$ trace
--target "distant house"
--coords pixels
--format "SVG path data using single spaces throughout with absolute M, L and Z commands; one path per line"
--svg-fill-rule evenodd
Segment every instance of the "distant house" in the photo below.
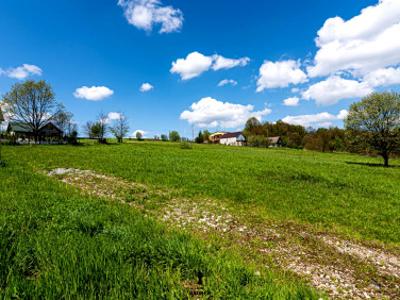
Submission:
M 220 137 L 219 142 L 220 144 L 232 146 L 243 146 L 245 143 L 245 138 L 242 132 L 235 132 L 231 133 L 226 133 Z
M 282 138 L 280 136 L 276 136 L 274 137 L 268 137 L 267 139 L 269 148 L 270 147 L 282 147 L 283 143 Z
M 29 143 L 34 142 L 35 137 L 33 132 L 31 128 L 28 124 L 20 122 L 9 122 L 6 132 L 8 136 L 10 136 L 15 142 L 20 143 Z M 63 131 L 53 122 L 49 121 L 40 128 L 39 133 L 39 143 L 62 143 L 64 135 Z
M 210 142 L 213 143 L 219 143 L 221 136 L 222 136 L 227 133 L 225 132 L 216 132 L 212 134 L 209 137 Z

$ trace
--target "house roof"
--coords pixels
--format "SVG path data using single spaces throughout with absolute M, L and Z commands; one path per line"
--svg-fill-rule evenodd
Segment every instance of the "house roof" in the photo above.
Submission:
M 268 137 L 268 139 L 269 143 L 273 144 L 277 144 L 279 142 L 280 138 L 280 136 L 276 136 L 274 137 Z
M 242 132 L 233 132 L 231 133 L 226 133 L 220 137 L 222 138 L 220 139 L 227 138 L 236 138 L 240 136 L 241 134 L 242 136 Z
M 225 132 L 216 132 L 214 133 L 213 133 L 209 136 L 212 137 L 220 135 L 223 135 L 227 133 Z
M 30 126 L 26 123 L 20 122 L 10 122 L 8 126 L 8 130 L 15 132 L 19 132 L 28 133 L 32 132 L 32 130 Z M 49 125 L 53 125 L 58 131 L 62 132 L 62 131 L 53 121 L 49 121 L 42 125 L 41 129 Z
M 26 133 L 31 132 L 31 128 L 25 123 L 19 122 L 10 122 L 8 125 L 8 130 L 14 132 L 22 132 Z

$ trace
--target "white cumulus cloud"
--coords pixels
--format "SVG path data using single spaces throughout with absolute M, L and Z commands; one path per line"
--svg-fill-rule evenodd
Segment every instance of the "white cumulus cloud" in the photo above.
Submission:
M 141 133 L 142 137 L 143 137 L 149 132 L 139 129 L 137 130 L 136 130 L 132 133 L 132 137 L 136 138 L 136 134 L 139 133 Z
M 339 71 L 349 71 L 355 74 L 364 74 L 377 69 L 400 63 L 400 0 L 380 0 L 376 5 L 368 7 L 362 10 L 360 14 L 346 21 L 339 17 L 330 18 L 326 20 L 323 26 L 318 32 L 318 36 L 316 40 L 317 47 L 319 48 L 314 59 L 314 64 L 308 68 L 308 74 L 312 77 L 329 75 Z
M 245 57 L 237 59 L 226 58 L 220 55 L 213 55 L 213 58 L 214 62 L 212 68 L 215 71 L 222 69 L 228 69 L 233 68 L 239 66 L 246 66 L 250 61 L 249 57 Z
M 351 99 L 359 97 L 363 97 L 367 95 L 373 91 L 371 87 L 366 83 L 348 79 L 344 79 L 338 76 L 332 76 L 324 80 L 319 82 L 312 85 L 306 90 L 302 93 L 302 97 L 307 100 L 314 100 L 319 105 L 331 105 L 345 99 Z
M 76 89 L 74 93 L 73 94 L 75 97 L 92 101 L 99 101 L 104 99 L 113 95 L 114 91 L 104 86 L 93 86 L 91 87 L 83 86 L 81 87 Z
M 11 78 L 20 79 L 24 79 L 30 76 L 34 75 L 38 75 L 38 76 L 42 75 L 42 69 L 36 65 L 24 64 L 20 66 L 14 68 L 10 68 L 6 70 L 4 70 L 0 69 L 0 75 L 4 75 L 9 77 Z
M 232 79 L 225 79 L 221 80 L 218 84 L 218 87 L 221 87 L 226 85 L 230 85 L 235 86 L 237 85 L 237 81 L 236 81 Z
M 124 14 L 128 22 L 138 28 L 150 32 L 155 24 L 160 25 L 159 33 L 168 33 L 178 31 L 182 28 L 183 22 L 183 15 L 182 11 L 171 6 L 164 6 L 160 0 L 119 0 L 118 5 L 122 7 L 124 11 Z
M 228 69 L 241 66 L 245 66 L 249 63 L 249 58 L 245 57 L 237 59 L 226 58 L 220 55 L 215 55 L 207 56 L 199 52 L 195 51 L 188 54 L 186 58 L 180 58 L 173 62 L 171 67 L 170 72 L 179 74 L 182 80 L 188 80 L 199 76 L 203 73 L 211 69 L 215 71 L 223 69 Z
M 387 68 L 382 68 L 371 72 L 364 76 L 363 81 L 367 83 L 368 85 L 372 87 L 385 86 L 400 84 L 400 68 L 396 68 L 391 67 Z
M 314 114 L 303 115 L 291 116 L 289 115 L 282 119 L 283 122 L 295 125 L 301 125 L 305 127 L 329 127 L 333 125 L 333 122 L 342 120 L 347 116 L 348 112 L 346 110 L 342 110 L 336 115 L 326 112 Z
M 251 117 L 255 117 L 260 120 L 265 116 L 271 113 L 271 111 L 268 107 L 260 111 L 254 111 L 254 105 L 245 105 L 219 101 L 210 97 L 205 97 L 196 102 L 191 105 L 190 109 L 181 113 L 180 118 L 187 121 L 191 124 L 193 124 L 199 127 L 205 127 L 210 128 L 214 127 L 227 128 L 236 128 L 244 125 L 247 120 Z
M 300 99 L 297 97 L 291 97 L 283 100 L 283 105 L 288 106 L 298 106 L 299 102 Z
M 142 92 L 147 92 L 152 90 L 153 88 L 154 90 L 154 86 L 149 83 L 145 82 L 147 83 L 144 83 L 141 85 L 139 90 Z
M 115 120 L 119 120 L 122 116 L 123 119 L 123 115 L 121 113 L 117 112 L 109 112 L 107 115 L 106 122 L 109 123 Z
M 178 73 L 181 77 L 182 80 L 186 80 L 191 79 L 200 75 L 204 72 L 210 69 L 213 62 L 212 58 L 204 55 L 196 51 L 188 54 L 186 58 L 180 58 L 173 62 L 170 71 L 172 73 Z
M 257 92 L 260 92 L 268 88 L 283 88 L 287 87 L 291 84 L 298 84 L 303 83 L 307 81 L 307 76 L 300 68 L 300 64 L 298 61 L 291 60 L 279 61 L 277 62 L 265 61 L 259 69 L 259 77 L 257 83 Z

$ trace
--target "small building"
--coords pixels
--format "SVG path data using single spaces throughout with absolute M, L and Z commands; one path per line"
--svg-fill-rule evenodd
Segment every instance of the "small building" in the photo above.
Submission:
M 226 133 L 220 137 L 219 142 L 220 144 L 232 146 L 243 146 L 245 143 L 245 138 L 242 132 L 235 132 L 231 133 Z
M 10 136 L 14 142 L 19 143 L 30 143 L 35 142 L 35 137 L 33 132 L 31 128 L 28 124 L 20 122 L 9 122 L 6 132 L 8 136 Z M 64 135 L 63 131 L 53 122 L 49 121 L 42 126 L 39 130 L 39 138 L 38 142 L 40 143 L 49 144 L 62 143 Z
M 267 139 L 269 148 L 270 147 L 282 147 L 283 143 L 282 138 L 280 136 L 276 136 L 274 137 L 268 137 Z
M 219 143 L 221 136 L 222 136 L 227 133 L 225 132 L 216 132 L 212 134 L 209 137 L 210 142 L 213 143 Z

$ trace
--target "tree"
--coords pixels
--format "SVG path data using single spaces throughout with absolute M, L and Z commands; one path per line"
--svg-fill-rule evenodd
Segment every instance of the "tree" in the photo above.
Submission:
M 138 131 L 136 133 L 136 138 L 138 141 L 142 141 L 143 140 L 143 136 L 142 132 Z
M 164 141 L 168 141 L 168 136 L 165 134 L 161 134 L 161 140 Z
M 202 131 L 199 131 L 199 133 L 197 137 L 195 138 L 195 142 L 200 144 L 204 142 L 204 137 Z
M 120 113 L 118 117 L 114 122 L 110 129 L 111 133 L 114 135 L 118 142 L 119 143 L 123 143 L 123 138 L 127 135 L 129 131 L 129 127 L 127 119 L 124 115 Z
M 43 80 L 37 82 L 29 80 L 22 83 L 15 84 L 8 93 L 4 96 L 3 101 L 6 107 L 10 121 L 24 123 L 32 131 L 35 141 L 39 142 L 39 132 L 42 126 L 50 121 L 54 121 L 63 110 L 63 106 L 57 103 L 51 86 Z
M 264 135 L 262 123 L 257 119 L 258 118 L 252 117 L 247 120 L 243 133 L 246 138 L 257 135 Z
M 389 159 L 391 154 L 399 151 L 400 143 L 400 94 L 384 92 L 385 93 L 374 93 L 364 98 L 359 102 L 351 105 L 348 116 L 345 121 L 345 126 L 348 131 L 350 139 L 357 144 L 363 144 L 369 150 L 383 157 L 385 167 L 389 167 Z
M 108 119 L 106 115 L 102 113 L 100 114 L 99 115 L 98 120 L 95 122 L 87 122 L 85 125 L 85 130 L 89 138 L 93 138 L 97 139 L 99 143 L 104 143 L 106 142 L 105 137 L 107 133 L 108 129 L 108 124 L 107 126 Z
M 182 139 L 181 138 L 178 132 L 176 131 L 170 131 L 169 134 L 169 140 L 173 142 L 178 142 Z

